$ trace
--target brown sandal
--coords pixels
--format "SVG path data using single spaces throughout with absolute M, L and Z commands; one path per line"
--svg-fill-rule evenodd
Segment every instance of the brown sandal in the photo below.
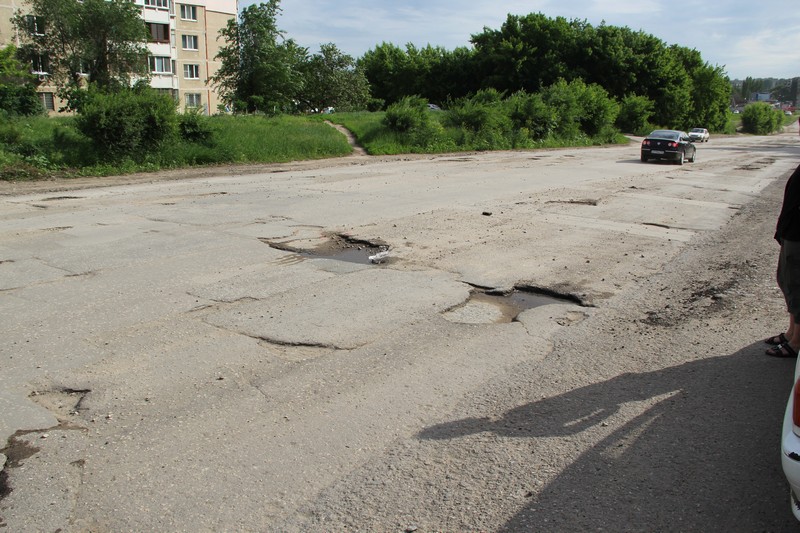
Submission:
M 770 337 L 764 340 L 766 344 L 775 346 L 788 343 L 788 339 L 786 337 L 784 333 L 780 333 L 779 335 Z
M 765 351 L 766 355 L 774 357 L 785 358 L 794 358 L 798 357 L 798 353 L 787 343 L 783 343 L 776 346 Z

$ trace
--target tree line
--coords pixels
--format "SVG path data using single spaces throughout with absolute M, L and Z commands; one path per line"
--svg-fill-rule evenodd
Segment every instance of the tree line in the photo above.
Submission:
M 359 61 L 370 83 L 373 97 L 392 103 L 409 94 L 417 94 L 439 104 L 491 88 L 510 95 L 518 91 L 536 93 L 562 79 L 568 82 L 578 80 L 601 86 L 613 97 L 620 101 L 630 97 L 641 97 L 652 103 L 652 120 L 655 124 L 684 129 L 698 125 L 720 131 L 726 126 L 732 88 L 722 68 L 705 63 L 698 51 L 675 45 L 668 45 L 658 38 L 640 31 L 603 24 L 595 27 L 585 21 L 550 18 L 538 12 L 524 16 L 509 15 L 500 29 L 485 29 L 471 38 L 472 48 L 462 47 L 451 51 L 431 46 L 420 48 L 408 44 L 404 49 L 392 44 L 384 43 L 367 52 Z

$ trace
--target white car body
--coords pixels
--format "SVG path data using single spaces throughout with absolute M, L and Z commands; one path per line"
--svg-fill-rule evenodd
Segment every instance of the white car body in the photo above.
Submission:
M 703 142 L 708 142 L 710 135 L 707 129 L 703 128 L 693 128 L 688 132 L 689 136 L 692 141 Z
M 781 460 L 784 473 L 790 486 L 791 509 L 796 519 L 800 522 L 800 428 L 794 424 L 794 411 L 796 406 L 800 412 L 800 392 L 797 381 L 800 376 L 800 365 L 796 365 L 795 372 L 795 380 L 787 404 L 783 422 L 781 442 Z

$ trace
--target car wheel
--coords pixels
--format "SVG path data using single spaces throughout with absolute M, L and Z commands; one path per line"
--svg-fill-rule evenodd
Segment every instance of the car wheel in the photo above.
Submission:
M 645 163 L 648 162 L 648 158 L 646 156 L 642 155 L 641 158 L 641 162 Z
M 696 159 L 696 149 L 692 154 L 691 158 L 688 160 L 690 163 L 694 163 Z
M 685 152 L 681 152 L 680 155 L 680 156 L 677 162 L 678 165 L 684 165 L 685 161 Z

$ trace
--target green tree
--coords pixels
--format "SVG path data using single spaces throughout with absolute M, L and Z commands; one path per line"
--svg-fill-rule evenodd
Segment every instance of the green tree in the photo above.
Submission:
M 384 100 L 387 105 L 399 102 L 403 97 L 417 94 L 413 82 L 413 77 L 410 58 L 404 50 L 395 45 L 385 42 L 366 52 L 358 62 L 369 82 L 373 98 Z
M 350 56 L 341 52 L 334 43 L 329 43 L 321 46 L 319 53 L 311 56 L 304 67 L 305 73 L 304 85 L 300 100 L 304 102 L 308 108 L 321 109 L 325 107 L 334 107 L 338 109 L 364 109 L 369 99 L 369 84 L 362 69 L 357 67 L 354 59 Z
M 35 91 L 34 77 L 30 74 L 28 66 L 17 59 L 17 48 L 11 45 L 0 49 L 0 110 L 10 115 L 31 115 L 41 113 L 43 109 Z
M 141 8 L 128 0 L 28 0 L 29 14 L 17 13 L 12 20 L 17 31 L 26 36 L 23 52 L 45 70 L 53 83 L 59 87 L 80 85 L 85 77 L 101 88 L 128 86 L 134 76 L 146 76 L 148 71 L 146 42 L 148 34 L 140 16 Z
M 754 93 L 764 92 L 767 88 L 765 80 L 751 77 L 747 77 L 742 83 L 740 91 L 742 96 L 745 101 L 749 101 Z
M 798 90 L 798 78 L 781 80 L 771 91 L 771 97 L 776 100 L 782 102 L 791 102 L 796 105 L 797 94 Z
M 654 103 L 647 97 L 631 94 L 624 97 L 620 103 L 620 111 L 617 117 L 616 124 L 618 128 L 624 132 L 640 135 L 646 135 L 651 128 L 651 120 L 654 110 Z
M 672 51 L 681 62 L 691 82 L 691 102 L 683 124 L 684 129 L 695 127 L 704 127 L 716 131 L 723 131 L 728 121 L 728 110 L 731 99 L 731 86 L 721 67 L 715 67 L 703 61 L 700 53 L 696 50 L 675 46 Z
M 540 13 L 523 16 L 509 15 L 499 31 L 484 28 L 483 32 L 472 36 L 471 41 L 475 48 L 477 73 L 482 80 L 482 87 L 492 87 L 502 91 L 512 93 L 522 89 L 532 93 L 561 79 L 569 80 L 576 77 L 575 68 L 580 51 L 577 36 L 586 25 L 584 21 L 569 21 L 562 17 L 551 19 Z
M 747 105 L 742 113 L 742 127 L 745 132 L 760 135 L 767 135 L 779 130 L 782 126 L 783 122 L 783 115 L 781 111 L 773 108 L 765 102 L 758 102 Z
M 307 49 L 301 47 L 293 40 L 284 38 L 284 33 L 278 29 L 276 20 L 280 11 L 279 0 L 271 0 L 267 2 L 248 6 L 241 13 L 238 21 L 233 19 L 229 20 L 227 26 L 220 30 L 218 38 L 225 42 L 216 57 L 222 62 L 220 68 L 212 79 L 224 100 L 233 103 L 236 109 L 250 112 L 259 111 L 270 113 L 280 112 L 293 108 L 303 88 L 303 71 L 308 55 Z

